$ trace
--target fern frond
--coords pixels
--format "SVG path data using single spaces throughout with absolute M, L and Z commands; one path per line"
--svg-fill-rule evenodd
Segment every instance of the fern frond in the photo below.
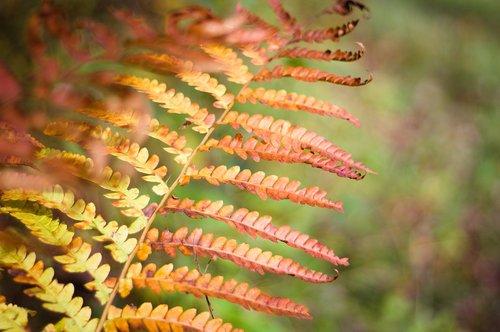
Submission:
M 0 331 L 11 332 L 22 332 L 29 331 L 28 324 L 28 315 L 33 312 L 25 308 L 12 304 L 8 304 L 0 301 Z
M 3 192 L 1 198 L 6 201 L 12 200 L 19 201 L 32 201 L 51 209 L 54 208 L 59 210 L 64 213 L 69 217 L 79 222 L 74 225 L 76 228 L 84 230 L 96 230 L 101 234 L 93 237 L 95 240 L 107 243 L 105 247 L 110 251 L 114 259 L 119 262 L 124 262 L 137 243 L 135 238 L 128 239 L 129 230 L 126 225 L 119 226 L 116 221 L 106 222 L 102 216 L 96 214 L 96 206 L 92 203 L 86 203 L 81 199 L 75 200 L 74 194 L 70 191 L 64 191 L 61 186 L 56 185 L 52 189 L 44 191 L 36 191 L 32 189 L 20 188 Z
M 316 69 L 298 66 L 296 67 L 278 65 L 270 70 L 266 68 L 264 68 L 257 72 L 253 78 L 253 81 L 259 82 L 260 81 L 268 81 L 272 79 L 277 79 L 285 77 L 289 77 L 306 82 L 316 82 L 321 81 L 340 85 L 351 86 L 360 86 L 368 84 L 372 79 L 371 74 L 367 79 L 363 80 L 361 77 L 343 76 L 333 74 Z
M 190 148 L 186 147 L 186 138 L 175 131 L 171 130 L 168 126 L 162 124 L 155 118 L 151 118 L 147 117 L 146 122 L 149 122 L 146 129 L 140 125 L 141 120 L 141 116 L 129 109 L 120 110 L 120 112 L 115 112 L 112 110 L 106 108 L 105 105 L 101 105 L 94 107 L 78 108 L 76 111 L 90 117 L 104 121 L 118 127 L 134 130 L 141 129 L 141 133 L 144 131 L 149 136 L 158 140 L 168 146 L 163 148 L 166 152 L 177 155 L 174 160 L 182 165 L 193 150 Z
M 247 87 L 240 92 L 237 97 L 238 102 L 245 103 L 248 101 L 254 104 L 257 102 L 275 108 L 281 108 L 293 111 L 297 111 L 299 110 L 324 116 L 331 116 L 346 120 L 358 127 L 360 126 L 359 120 L 342 108 L 327 102 L 319 100 L 311 96 L 301 95 L 303 94 L 289 93 L 284 90 L 279 90 L 267 89 L 260 87 L 254 90 Z
M 310 150 L 328 158 L 336 161 L 349 168 L 357 169 L 362 172 L 371 173 L 375 173 L 360 162 L 355 162 L 350 155 L 325 138 L 303 127 L 293 125 L 289 122 L 281 119 L 275 120 L 273 117 L 260 114 L 249 115 L 248 113 L 239 113 L 235 111 L 229 111 L 221 123 L 230 125 L 237 130 L 240 126 L 248 132 L 253 133 L 265 141 L 277 146 L 291 147 L 294 151 L 299 152 L 306 150 Z
M 302 29 L 302 26 L 297 23 L 296 19 L 291 16 L 284 8 L 280 0 L 268 0 L 268 2 L 278 19 L 282 27 L 284 27 L 284 31 L 289 34 L 294 34 Z
M 177 248 L 185 255 L 193 255 L 193 253 L 202 256 L 208 256 L 215 260 L 218 257 L 229 260 L 237 265 L 245 268 L 251 271 L 263 274 L 267 271 L 272 273 L 289 275 L 302 280 L 314 283 L 324 283 L 333 281 L 337 278 L 306 268 L 289 258 L 284 258 L 278 255 L 274 255 L 269 251 L 264 252 L 258 248 L 250 248 L 248 244 L 244 243 L 239 244 L 233 239 L 229 240 L 224 237 L 219 237 L 215 238 L 213 234 L 203 234 L 202 229 L 196 229 L 189 233 L 187 227 L 182 227 L 174 233 L 172 233 L 166 229 L 160 235 L 158 229 L 152 229 L 148 232 L 145 243 L 155 250 L 162 250 L 170 256 L 175 257 Z
M 241 158 L 245 160 L 250 156 L 253 160 L 257 162 L 261 159 L 286 163 L 304 163 L 309 164 L 313 167 L 321 169 L 336 174 L 341 177 L 359 180 L 365 176 L 357 170 L 346 166 L 321 155 L 308 151 L 294 151 L 291 146 L 274 145 L 271 143 L 265 143 L 254 137 L 251 137 L 244 142 L 242 135 L 238 133 L 233 137 L 228 135 L 219 140 L 215 139 L 210 139 L 206 144 L 201 146 L 199 151 L 204 151 L 214 148 L 218 148 L 230 154 L 236 153 Z
M 144 54 L 139 54 L 131 55 L 126 58 L 126 62 L 141 65 L 153 70 L 160 71 L 174 72 L 181 80 L 199 91 L 211 94 L 217 100 L 212 106 L 219 108 L 225 109 L 234 101 L 234 96 L 228 92 L 226 95 L 226 87 L 218 82 L 218 81 L 207 73 L 202 72 L 193 68 L 194 64 L 190 61 L 185 61 L 166 54 L 158 54 L 146 53 Z
M 355 61 L 361 58 L 365 53 L 365 46 L 361 43 L 356 43 L 361 49 L 355 52 L 338 50 L 334 51 L 329 50 L 323 51 L 310 49 L 306 47 L 297 47 L 281 50 L 277 54 L 272 57 L 272 59 L 281 58 L 300 58 L 313 60 L 326 61 L 333 61 L 350 62 Z
M 0 213 L 5 213 L 10 215 L 22 222 L 30 231 L 35 237 L 43 243 L 55 246 L 59 246 L 63 247 L 68 245 L 72 240 L 75 232 L 69 231 L 66 223 L 62 223 L 57 219 L 53 219 L 52 211 L 38 205 L 29 203 L 28 204 L 16 202 L 11 204 L 3 204 L 0 208 Z
M 317 43 L 321 43 L 327 40 L 337 41 L 343 36 L 353 31 L 356 27 L 360 20 L 354 20 L 347 23 L 337 27 L 317 30 L 299 30 L 295 33 L 293 38 L 289 43 L 306 42 L 311 43 L 315 42 Z
M 122 297 L 126 297 L 134 287 L 139 288 L 147 287 L 158 293 L 162 291 L 173 292 L 173 291 L 184 292 L 188 292 L 198 297 L 204 295 L 212 297 L 224 299 L 242 306 L 246 309 L 250 309 L 267 312 L 269 314 L 277 314 L 300 318 L 312 319 L 307 308 L 294 302 L 287 298 L 272 297 L 262 292 L 257 288 L 249 288 L 248 283 L 238 283 L 235 279 L 231 279 L 225 282 L 223 276 L 217 276 L 212 278 L 210 274 L 201 274 L 196 270 L 189 270 L 186 266 L 173 270 L 173 264 L 164 265 L 159 268 L 154 264 L 149 264 L 143 267 L 141 263 L 137 263 L 131 265 L 125 278 L 120 280 L 119 290 Z
M 223 323 L 221 319 L 210 319 L 210 315 L 207 311 L 196 315 L 196 309 L 189 309 L 185 311 L 180 307 L 174 307 L 170 309 L 164 303 L 154 308 L 150 302 L 142 303 L 138 308 L 128 305 L 121 309 L 111 306 L 105 325 L 105 330 L 109 332 L 137 330 L 138 329 L 145 329 L 148 331 L 184 331 L 184 329 L 193 331 L 216 332 L 243 332 L 238 329 L 233 329 L 231 324 L 227 323 Z
M 37 152 L 37 158 L 44 160 L 54 160 L 70 166 L 68 170 L 73 175 L 92 182 L 107 190 L 112 191 L 111 193 L 105 194 L 105 197 L 114 200 L 113 205 L 122 209 L 120 211 L 123 215 L 136 218 L 128 228 L 128 232 L 132 234 L 136 233 L 146 226 L 147 219 L 142 210 L 146 207 L 149 202 L 149 197 L 146 195 L 140 195 L 138 188 L 129 188 L 130 181 L 129 177 L 118 172 L 113 171 L 110 167 L 106 166 L 102 171 L 94 168 L 93 160 L 82 155 L 59 150 L 46 148 Z
M 229 76 L 228 80 L 240 84 L 246 84 L 250 82 L 253 76 L 248 70 L 248 68 L 233 50 L 220 45 L 207 45 L 202 47 L 202 49 L 219 63 L 223 65 L 223 69 L 225 74 Z
M 181 185 L 186 185 L 191 178 L 196 179 L 204 179 L 208 182 L 217 186 L 221 183 L 226 183 L 231 184 L 241 189 L 258 195 L 261 199 L 265 200 L 269 198 L 276 200 L 288 199 L 295 203 L 334 209 L 341 212 L 343 211 L 341 202 L 334 202 L 325 198 L 326 192 L 317 187 L 310 187 L 299 189 L 300 181 L 291 181 L 286 177 L 279 177 L 275 175 L 266 176 L 265 173 L 260 171 L 253 173 L 248 169 L 241 171 L 239 166 L 234 166 L 228 169 L 225 165 L 216 167 L 216 166 L 203 167 L 199 171 L 190 166 L 182 180 Z
M 279 227 L 275 226 L 271 221 L 272 217 L 267 215 L 261 216 L 255 211 L 250 211 L 245 208 L 234 209 L 233 205 L 228 205 L 224 206 L 222 201 L 215 201 L 203 200 L 196 202 L 188 198 L 181 199 L 170 197 L 160 210 L 162 214 L 170 212 L 184 213 L 191 218 L 204 218 L 208 217 L 226 223 L 240 232 L 244 234 L 248 234 L 255 238 L 256 235 L 274 242 L 280 241 L 292 247 L 302 250 L 312 256 L 318 258 L 325 260 L 335 265 L 349 265 L 347 258 L 340 258 L 330 249 L 315 239 L 311 238 L 306 234 L 303 234 L 287 225 Z
M 90 244 L 84 242 L 82 238 L 74 237 L 74 232 L 68 231 L 66 223 L 60 223 L 58 219 L 53 219 L 52 211 L 36 204 L 21 202 L 14 202 L 0 207 L 0 213 L 7 213 L 19 220 L 26 226 L 37 239 L 44 243 L 64 249 L 66 254 L 54 257 L 56 261 L 62 264 L 65 270 L 72 273 L 78 273 L 87 272 L 92 276 L 93 280 L 85 284 L 88 289 L 96 291 L 96 296 L 101 303 L 105 303 L 111 290 L 101 283 L 108 277 L 111 267 L 107 264 L 101 264 L 102 256 L 99 252 L 90 256 L 92 248 Z M 2 199 L 9 200 L 8 193 L 7 197 L 3 196 Z
M 66 224 L 60 223 L 58 219 L 53 219 L 51 211 L 36 205 L 30 204 L 12 204 L 9 206 L 4 206 L 0 207 L 0 213 L 8 213 L 23 223 L 37 239 L 44 243 L 66 249 L 66 254 L 55 257 L 55 260 L 63 264 L 64 269 L 69 272 L 75 273 L 88 272 L 94 280 L 85 284 L 88 289 L 96 291 L 96 297 L 104 304 L 108 299 L 108 295 L 112 291 L 101 283 L 109 276 L 110 266 L 106 264 L 101 265 L 102 257 L 101 253 L 95 253 L 90 257 L 92 246 L 79 238 L 74 238 L 74 232 L 68 231 Z
M 80 297 L 73 297 L 74 293 L 74 288 L 73 284 L 61 284 L 54 277 L 54 269 L 50 268 L 44 269 L 44 265 L 42 261 L 36 261 L 36 256 L 34 252 L 27 253 L 26 248 L 22 246 L 16 249 L 12 249 L 4 247 L 0 243 L 0 264 L 9 268 L 9 272 L 13 275 L 16 282 L 32 285 L 35 286 L 24 291 L 29 296 L 33 296 L 44 302 L 42 306 L 51 311 L 64 314 L 66 317 L 60 320 L 57 325 L 61 330 L 89 332 L 94 331 L 97 325 L 97 319 L 91 319 L 91 309 L 87 306 L 83 307 L 83 299 Z
M 194 130 L 201 133 L 206 133 L 216 120 L 214 114 L 209 113 L 206 108 L 201 108 L 197 103 L 193 103 L 188 97 L 186 97 L 181 93 L 176 93 L 174 89 L 167 90 L 167 86 L 163 83 L 161 84 L 156 80 L 152 80 L 145 78 L 140 78 L 132 76 L 120 76 L 116 78 L 116 83 L 132 87 L 140 92 L 147 94 L 150 99 L 158 104 L 162 107 L 167 109 L 169 113 L 184 114 L 191 116 L 187 120 L 195 124 Z
M 63 122 L 60 121 L 47 124 L 44 133 L 50 136 L 59 136 L 66 140 L 74 142 L 86 148 L 91 149 L 95 147 L 94 143 L 91 139 L 100 140 L 108 153 L 132 165 L 137 171 L 148 175 L 142 177 L 146 182 L 156 183 L 152 189 L 158 195 L 162 196 L 168 191 L 168 187 L 166 183 L 163 179 L 167 173 L 167 167 L 163 166 L 157 167 L 161 159 L 155 154 L 150 155 L 148 150 L 136 143 L 132 143 L 129 139 L 123 137 L 118 133 L 113 133 L 110 128 L 103 128 L 99 126 L 93 126 L 85 123 Z

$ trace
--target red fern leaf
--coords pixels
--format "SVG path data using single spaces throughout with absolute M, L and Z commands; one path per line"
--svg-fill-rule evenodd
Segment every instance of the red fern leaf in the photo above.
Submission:
M 248 169 L 241 171 L 239 166 L 234 166 L 228 169 L 225 165 L 216 167 L 214 166 L 204 167 L 198 171 L 193 166 L 189 167 L 184 177 L 181 182 L 181 186 L 187 184 L 191 178 L 198 179 L 204 179 L 208 182 L 217 186 L 221 183 L 226 183 L 231 184 L 241 189 L 258 195 L 261 199 L 266 200 L 268 197 L 275 200 L 288 199 L 295 203 L 334 209 L 343 213 L 342 202 L 334 202 L 325 198 L 327 193 L 318 187 L 310 187 L 299 189 L 300 181 L 291 181 L 286 177 L 279 177 L 275 175 L 266 176 L 264 172 L 260 172 L 253 173 Z
M 163 214 L 170 212 L 181 212 L 192 218 L 209 217 L 227 224 L 244 234 L 248 234 L 254 237 L 257 235 L 274 242 L 280 241 L 285 243 L 289 246 L 302 250 L 312 256 L 318 258 L 325 260 L 335 265 L 349 265 L 347 258 L 340 258 L 334 254 L 333 250 L 318 242 L 318 240 L 310 238 L 307 234 L 303 234 L 296 230 L 292 230 L 288 225 L 278 227 L 271 223 L 272 216 L 259 216 L 258 212 L 242 208 L 236 209 L 231 205 L 224 206 L 222 201 L 216 201 L 212 202 L 208 200 L 195 201 L 187 198 L 180 200 L 171 196 L 167 201 L 160 211 Z
M 224 237 L 219 237 L 215 238 L 213 234 L 203 234 L 202 230 L 198 228 L 189 233 L 187 227 L 183 227 L 173 233 L 165 229 L 160 235 L 158 229 L 152 229 L 148 232 L 145 243 L 155 250 L 162 250 L 170 256 L 175 257 L 177 248 L 185 255 L 193 255 L 193 253 L 202 256 L 208 256 L 215 260 L 218 257 L 229 260 L 237 265 L 258 273 L 263 274 L 267 271 L 276 274 L 286 274 L 305 281 L 313 283 L 333 282 L 337 278 L 306 268 L 289 258 L 284 258 L 278 255 L 274 255 L 269 251 L 263 251 L 258 248 L 250 248 L 248 244 L 244 243 L 239 244 L 233 239 L 229 240 Z
M 370 173 L 375 173 L 359 162 L 352 160 L 351 155 L 342 150 L 327 139 L 303 127 L 293 125 L 289 122 L 281 119 L 275 120 L 270 116 L 264 116 L 261 114 L 255 114 L 251 116 L 247 113 L 240 113 L 232 111 L 227 114 L 221 123 L 230 124 L 234 129 L 239 129 L 240 126 L 250 133 L 254 133 L 265 141 L 277 146 L 283 145 L 290 146 L 294 151 L 298 152 L 307 149 L 334 160 L 341 162 L 344 166 L 357 169 L 363 172 Z
M 372 80 L 372 76 L 364 80 L 360 77 L 344 76 L 340 76 L 316 69 L 308 68 L 299 66 L 293 67 L 278 65 L 271 70 L 264 68 L 257 72 L 253 78 L 253 81 L 267 81 L 272 79 L 276 79 L 284 77 L 291 77 L 295 79 L 307 82 L 313 82 L 322 81 L 330 83 L 348 86 L 360 86 L 368 84 Z
M 132 286 L 129 282 L 133 283 L 133 287 L 142 288 L 147 287 L 158 293 L 162 291 L 173 292 L 173 291 L 184 292 L 188 292 L 198 297 L 205 295 L 210 297 L 221 298 L 240 305 L 249 311 L 251 309 L 265 312 L 269 314 L 277 314 L 300 318 L 312 319 L 307 307 L 300 305 L 287 298 L 272 297 L 262 292 L 257 288 L 250 288 L 247 283 L 239 283 L 234 279 L 226 280 L 221 276 L 217 276 L 212 278 L 210 274 L 201 274 L 196 270 L 189 270 L 186 266 L 173 270 L 173 264 L 168 264 L 159 268 L 153 263 L 147 265 L 143 267 L 141 263 L 137 263 L 130 266 L 125 279 L 120 280 L 120 288 L 122 297 L 127 296 L 130 291 Z
M 359 21 L 358 20 L 354 20 L 341 26 L 337 27 L 319 30 L 305 30 L 307 31 L 300 30 L 296 33 L 290 43 L 304 42 L 308 42 L 310 43 L 315 42 L 320 43 L 326 40 L 338 41 L 340 37 L 341 37 L 353 31 L 357 25 Z
M 273 10 L 284 29 L 286 33 L 292 34 L 301 29 L 302 28 L 296 21 L 284 8 L 281 3 L 281 0 L 268 0 L 269 4 Z
M 282 108 L 293 111 L 297 111 L 300 110 L 324 116 L 332 116 L 349 121 L 359 128 L 360 125 L 359 120 L 342 108 L 324 101 L 318 100 L 311 96 L 301 95 L 294 93 L 289 93 L 284 90 L 275 90 L 260 87 L 254 90 L 250 88 L 245 88 L 238 94 L 237 98 L 238 102 L 243 103 L 248 101 L 255 104 L 257 102 L 267 105 L 276 109 L 278 108 Z
M 329 172 L 334 173 L 341 177 L 345 177 L 358 180 L 364 178 L 364 174 L 360 173 L 357 168 L 352 168 L 336 161 L 332 161 L 327 157 L 308 151 L 294 151 L 290 146 L 274 145 L 271 143 L 265 143 L 254 137 L 252 137 L 244 141 L 242 135 L 238 133 L 233 137 L 229 135 L 225 136 L 221 140 L 211 139 L 204 145 L 199 148 L 199 152 L 215 148 L 219 148 L 230 154 L 236 153 L 241 158 L 245 160 L 250 156 L 253 160 L 257 162 L 261 159 L 289 163 L 305 163 L 309 164 L 313 167 L 322 169 Z

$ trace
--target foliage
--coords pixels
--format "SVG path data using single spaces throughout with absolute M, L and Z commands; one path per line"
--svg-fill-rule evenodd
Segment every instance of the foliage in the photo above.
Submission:
M 244 234 L 284 244 L 336 266 L 348 266 L 348 258 L 340 258 L 328 246 L 288 225 L 275 226 L 268 216 L 208 199 L 213 189 L 203 191 L 197 180 L 203 179 L 213 186 L 228 184 L 255 195 L 261 200 L 273 199 L 343 212 L 342 202 L 328 199 L 326 191 L 315 185 L 302 187 L 300 181 L 259 171 L 256 164 L 242 170 L 240 159 L 219 157 L 210 151 L 219 150 L 246 159 L 309 165 L 347 179 L 360 180 L 372 171 L 327 138 L 283 118 L 287 112 L 274 111 L 274 117 L 261 114 L 254 105 L 251 114 L 236 110 L 250 103 L 307 114 L 337 117 L 359 127 L 359 120 L 337 105 L 299 93 L 274 89 L 265 82 L 290 79 L 316 84 L 327 83 L 354 87 L 364 85 L 372 79 L 330 73 L 324 70 L 285 63 L 283 58 L 348 62 L 358 60 L 366 50 L 316 50 L 312 44 L 338 40 L 355 29 L 359 20 L 349 21 L 333 28 L 319 29 L 300 24 L 278 0 L 268 1 L 279 22 L 274 26 L 238 4 L 233 14 L 221 19 L 202 6 L 185 7 L 168 14 L 162 30 L 126 9 L 111 8 L 114 24 L 85 19 L 70 21 L 59 7 L 45 0 L 27 22 L 27 45 L 33 66 L 33 80 L 23 89 L 6 67 L 0 68 L 9 93 L 1 96 L 3 117 L 1 124 L 1 212 L 4 217 L 0 231 L 0 266 L 14 283 L 31 285 L 23 293 L 41 301 L 43 310 L 61 315 L 52 320 L 38 314 L 31 325 L 50 331 L 86 331 L 144 329 L 231 331 L 233 326 L 214 317 L 209 297 L 220 298 L 252 310 L 300 318 L 312 318 L 308 308 L 285 297 L 275 297 L 245 283 L 206 273 L 210 263 L 220 258 L 252 272 L 282 274 L 313 283 L 329 283 L 339 276 L 313 270 L 291 259 L 235 240 L 229 230 L 220 237 L 197 228 L 162 226 L 155 217 L 162 215 L 169 221 L 173 212 L 182 212 L 193 219 L 206 217 L 218 220 Z M 211 313 L 158 304 L 154 309 L 149 300 L 115 308 L 117 293 L 126 298 L 132 290 L 146 287 L 155 291 L 184 292 L 205 297 Z M 6 317 L 5 330 L 25 329 L 29 324 L 28 308 L 2 302 L 1 313 Z M 335 7 L 323 10 L 322 15 L 349 15 L 354 9 L 367 10 L 363 3 L 340 0 Z M 161 251 L 174 258 L 178 252 L 194 258 L 195 270 L 184 266 L 176 268 L 165 255 L 155 264 L 154 251 Z M 204 192 L 204 199 L 197 202 L 183 195 L 182 186 Z M 207 155 L 213 162 L 199 166 L 198 155 Z M 210 257 L 203 273 L 198 261 L 204 257 Z M 107 204 L 114 207 L 107 212 L 101 208 Z M 29 123 L 27 116 L 40 119 Z M 148 264 L 132 263 L 136 258 Z M 148 137 L 160 142 L 152 145 Z

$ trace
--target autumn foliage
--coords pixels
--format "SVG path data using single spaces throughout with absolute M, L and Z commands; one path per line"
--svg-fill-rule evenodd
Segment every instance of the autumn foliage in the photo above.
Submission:
M 177 196 L 177 187 L 198 187 L 201 179 L 213 186 L 232 185 L 263 200 L 288 200 L 296 204 L 331 209 L 332 213 L 343 212 L 343 205 L 318 186 L 303 187 L 298 180 L 238 166 L 242 159 L 306 165 L 355 181 L 373 172 L 328 138 L 280 117 L 281 110 L 299 112 L 305 116 L 337 118 L 359 127 L 361 122 L 342 107 L 298 92 L 267 88 L 263 82 L 288 78 L 315 84 L 330 83 L 354 87 L 368 83 L 373 78 L 336 75 L 316 68 L 275 64 L 283 59 L 351 62 L 363 57 L 366 48 L 360 43 L 351 50 L 318 50 L 310 45 L 339 40 L 356 28 L 359 20 L 351 20 L 337 27 L 313 29 L 294 18 L 279 0 L 267 1 L 278 21 L 271 24 L 239 5 L 229 17 L 218 18 L 207 7 L 191 6 L 167 14 L 162 30 L 129 11 L 114 7 L 109 12 L 114 24 L 85 19 L 74 22 L 50 1 L 44 1 L 28 21 L 26 30 L 33 71 L 32 83 L 22 87 L 4 63 L 0 73 L 8 92 L 1 95 L 2 118 L 0 124 L 0 214 L 0 268 L 4 277 L 25 286 L 23 294 L 41 301 L 44 310 L 60 314 L 55 320 L 45 321 L 43 315 L 32 316 L 33 308 L 19 306 L 8 291 L 0 300 L 0 330 L 17 331 L 44 325 L 45 331 L 97 331 L 162 330 L 233 331 L 232 325 L 195 310 L 145 303 L 115 307 L 117 294 L 125 298 L 134 290 L 148 288 L 158 292 L 183 292 L 206 298 L 212 297 L 224 299 L 247 309 L 300 318 L 313 318 L 308 308 L 285 297 L 276 297 L 246 283 L 200 270 L 198 257 L 227 260 L 242 268 L 262 274 L 273 273 L 313 283 L 327 283 L 336 280 L 339 274 L 315 271 L 289 258 L 240 242 L 225 234 L 217 235 L 189 225 L 174 229 L 165 226 L 172 213 L 181 213 L 192 219 L 210 218 L 247 235 L 282 243 L 338 267 L 349 265 L 347 258 L 337 256 L 328 245 L 286 225 L 273 225 L 272 217 L 212 199 L 208 190 L 201 201 Z M 356 9 L 368 10 L 358 1 L 338 1 L 320 14 L 349 15 Z M 211 159 L 218 164 L 195 164 L 193 157 L 219 149 L 230 156 Z M 239 105 L 258 103 L 275 110 L 267 114 L 241 112 Z M 193 257 L 193 267 L 175 265 L 177 253 Z M 41 106 L 34 109 L 21 100 L 29 97 Z M 161 264 L 150 258 L 154 252 L 162 252 Z M 93 294 L 99 306 L 90 303 Z M 86 295 L 75 292 L 86 287 Z M 181 92 L 192 88 L 198 93 Z M 103 209 L 108 204 L 113 213 Z

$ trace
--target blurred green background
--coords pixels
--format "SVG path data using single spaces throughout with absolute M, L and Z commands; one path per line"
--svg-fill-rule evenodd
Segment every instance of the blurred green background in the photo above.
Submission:
M 211 199 L 219 198 L 238 207 L 246 207 L 272 215 L 276 224 L 288 224 L 319 239 L 335 249 L 337 255 L 350 257 L 351 266 L 342 270 L 339 280 L 332 284 L 314 285 L 280 276 L 250 274 L 222 261 L 210 264 L 209 271 L 244 280 L 272 294 L 291 298 L 310 307 L 315 319 L 309 322 L 250 312 L 224 301 L 212 300 L 216 315 L 249 331 L 496 331 L 500 325 L 500 203 L 500 37 L 500 6 L 496 0 L 409 0 L 403 1 L 364 1 L 370 9 L 369 19 L 363 19 L 357 29 L 340 43 L 326 46 L 332 48 L 355 49 L 358 40 L 367 47 L 367 55 L 355 64 L 331 63 L 320 67 L 335 73 L 365 75 L 372 71 L 375 80 L 367 86 L 358 88 L 340 87 L 321 83 L 310 85 L 289 80 L 266 85 L 316 96 L 344 107 L 361 120 L 362 129 L 337 120 L 326 121 L 316 116 L 277 111 L 259 106 L 246 106 L 239 109 L 253 112 L 258 111 L 283 117 L 326 136 L 380 174 L 356 182 L 339 178 L 305 166 L 232 161 L 251 168 L 299 179 L 306 185 L 319 184 L 330 192 L 330 197 L 344 201 L 346 213 L 342 214 L 281 202 L 263 202 L 233 188 L 201 186 L 209 191 Z M 188 3 L 202 3 L 221 13 L 230 13 L 235 1 L 182 1 L 154 0 L 148 1 L 124 1 L 119 4 L 153 16 Z M 301 20 L 322 27 L 343 22 L 347 18 L 316 16 L 330 1 L 283 1 L 287 9 Z M 312 268 L 332 272 L 330 266 L 286 247 L 241 237 L 224 226 L 205 220 L 203 226 L 296 259 Z M 12 46 L 6 46 L 16 26 L 13 13 L 23 18 L 29 5 L 4 0 L 1 6 L 3 49 L 12 52 Z M 191 296 L 146 293 L 153 303 L 161 301 L 206 309 L 204 302 Z M 90 15 L 103 6 L 99 1 L 69 2 L 68 9 Z M 243 4 L 263 17 L 273 19 L 263 0 L 245 0 Z M 188 194 L 196 198 L 207 198 L 207 192 L 182 189 L 177 194 Z M 196 222 L 177 215 L 171 223 L 194 227 Z M 318 65 L 290 60 L 293 65 Z M 215 152 L 215 158 L 229 158 Z M 13 60 L 12 54 L 4 53 L 4 57 Z M 192 262 L 192 258 L 179 258 L 185 262 Z M 209 162 L 200 158 L 199 164 Z

